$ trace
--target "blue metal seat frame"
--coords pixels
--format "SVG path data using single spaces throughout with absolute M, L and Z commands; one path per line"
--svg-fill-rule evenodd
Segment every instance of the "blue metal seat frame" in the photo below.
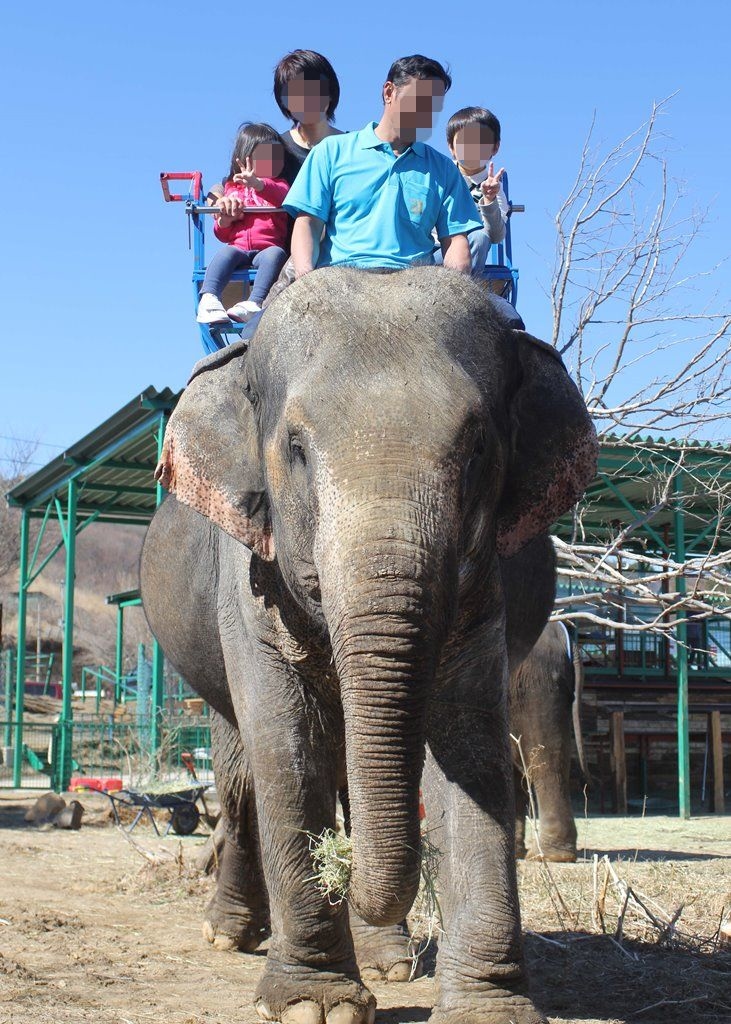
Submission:
M 160 174 L 165 201 L 184 201 L 189 221 L 189 239 L 192 225 L 193 271 L 192 277 L 194 309 L 198 307 L 201 286 L 206 273 L 205 250 L 205 223 L 213 209 L 201 201 L 203 193 L 201 172 L 186 172 L 177 174 Z M 522 212 L 525 208 L 514 204 L 510 201 L 508 175 L 504 174 L 502 179 L 503 189 L 508 200 L 509 210 L 504 241 L 491 246 L 486 265 L 481 276 L 488 281 L 493 289 L 504 297 L 515 307 L 517 302 L 519 272 L 512 262 L 511 220 L 513 212 Z M 205 353 L 212 353 L 234 342 L 246 325 L 231 321 L 225 324 L 198 324 Z M 252 284 L 257 274 L 253 268 L 235 272 L 230 280 Z M 186 194 L 170 194 L 168 184 L 170 180 L 189 181 L 190 187 Z
M 491 282 L 503 282 L 503 287 L 495 289 L 517 309 L 517 303 L 519 271 L 513 266 L 512 257 L 512 238 L 511 225 L 513 212 L 524 212 L 524 206 L 513 204 L 509 196 L 509 182 L 507 173 L 503 173 L 502 182 L 509 209 L 507 221 L 505 238 L 503 242 L 492 245 L 482 277 Z

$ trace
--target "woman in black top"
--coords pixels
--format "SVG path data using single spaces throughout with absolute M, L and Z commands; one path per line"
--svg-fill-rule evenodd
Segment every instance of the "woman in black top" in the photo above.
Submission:
M 291 186 L 311 149 L 325 137 L 343 133 L 332 125 L 340 94 L 339 82 L 331 63 L 318 52 L 307 50 L 295 50 L 281 59 L 274 70 L 274 97 L 283 115 L 292 122 L 293 127 L 280 135 L 285 152 L 285 161 L 281 175 Z M 218 184 L 209 191 L 207 197 L 208 204 L 217 204 L 222 212 L 235 219 L 240 204 L 236 196 L 223 196 L 223 186 Z M 293 268 L 290 259 L 269 294 L 269 301 L 293 279 Z M 239 337 L 246 338 L 252 337 L 261 314 L 254 314 Z
M 282 175 L 291 185 L 311 149 L 324 138 L 341 132 L 332 125 L 340 94 L 339 81 L 331 64 L 325 57 L 315 51 L 305 50 L 295 50 L 281 59 L 274 70 L 274 94 L 277 104 L 285 117 L 292 122 L 293 127 L 280 135 L 285 151 L 285 163 Z

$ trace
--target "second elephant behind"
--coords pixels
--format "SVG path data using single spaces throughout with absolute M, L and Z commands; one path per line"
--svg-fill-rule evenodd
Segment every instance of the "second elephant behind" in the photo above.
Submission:
M 568 633 L 560 622 L 548 622 L 526 659 L 511 669 L 509 691 L 509 716 L 512 735 L 516 806 L 516 855 L 553 861 L 575 861 L 577 853 L 577 833 L 571 801 L 570 782 L 571 759 L 575 741 L 582 773 L 587 779 L 579 714 L 584 672 L 579 659 L 572 655 Z M 530 809 L 530 789 L 534 796 L 539 830 L 528 850 L 525 841 L 525 821 Z

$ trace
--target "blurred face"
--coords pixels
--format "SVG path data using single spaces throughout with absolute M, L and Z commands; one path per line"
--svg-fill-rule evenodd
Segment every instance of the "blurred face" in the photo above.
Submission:
M 450 147 L 451 152 L 457 161 L 464 167 L 468 169 L 482 168 L 492 159 L 499 149 L 499 144 L 495 142 L 494 134 L 490 129 L 480 123 L 472 123 L 457 132 Z
M 284 165 L 284 149 L 280 143 L 261 143 L 255 147 L 250 159 L 255 173 L 258 177 L 275 178 L 281 175 Z
M 284 105 L 291 113 L 293 119 L 303 124 L 316 123 L 324 118 L 330 99 L 327 82 L 319 78 L 315 80 L 306 78 L 302 75 L 298 75 L 289 81 L 283 95 Z
M 444 84 L 438 79 L 419 79 L 411 78 L 404 85 L 396 86 L 390 82 L 385 83 L 383 92 L 385 105 L 399 135 L 404 141 L 428 138 L 432 131 L 434 115 L 442 110 L 444 98 Z

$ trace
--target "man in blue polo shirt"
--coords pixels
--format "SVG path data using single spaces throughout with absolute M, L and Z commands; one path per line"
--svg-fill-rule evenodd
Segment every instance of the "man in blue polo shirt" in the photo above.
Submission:
M 420 140 L 430 135 L 434 112 L 440 109 L 452 79 L 438 62 L 417 54 L 395 61 L 383 89 L 384 112 L 379 123 L 369 123 L 362 131 L 327 137 L 311 150 L 282 206 L 295 217 L 291 250 L 297 278 L 317 267 L 345 264 L 367 268 L 403 268 L 415 264 L 433 263 L 433 232 L 436 228 L 445 266 L 470 274 L 471 262 L 467 233 L 481 227 L 473 200 L 455 163 Z

